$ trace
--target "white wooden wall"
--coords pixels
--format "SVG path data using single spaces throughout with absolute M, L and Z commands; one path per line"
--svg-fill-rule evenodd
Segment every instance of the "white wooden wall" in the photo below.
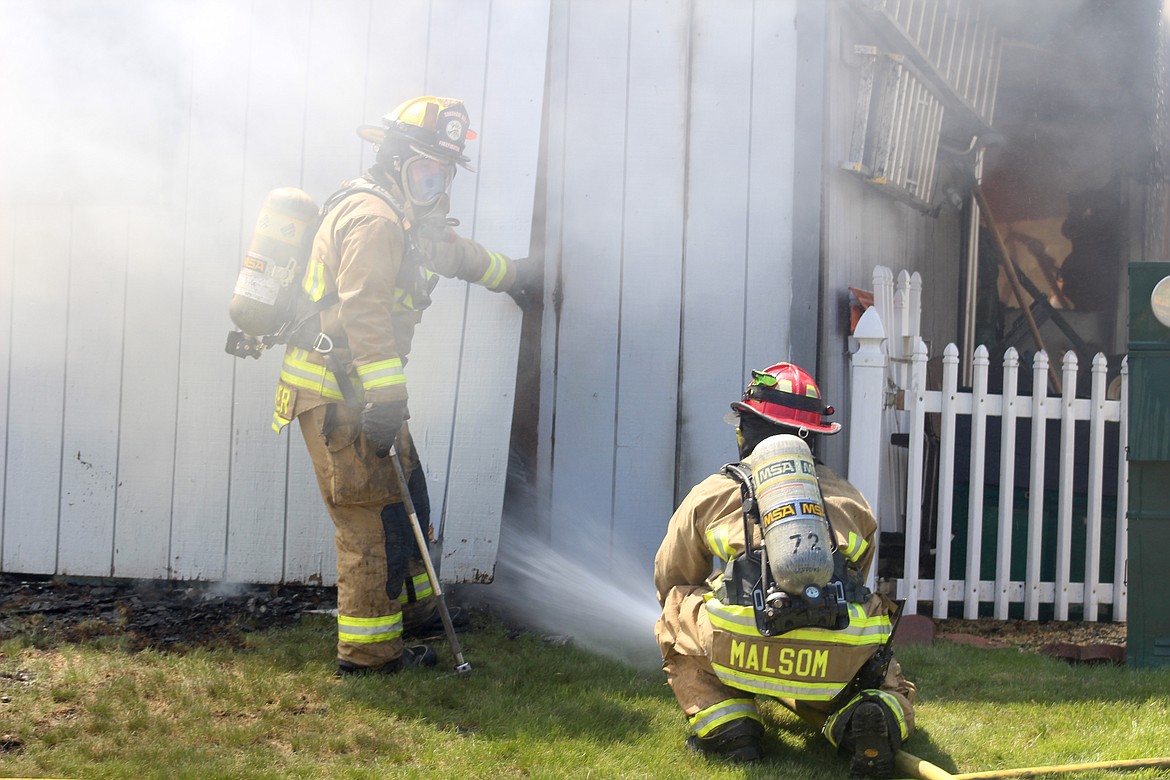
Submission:
M 371 150 L 353 132 L 415 94 L 447 94 L 465 99 L 480 139 L 469 147 L 479 174 L 457 176 L 453 201 L 465 233 L 512 257 L 528 255 L 543 100 L 549 6 L 537 0 L 155 0 L 0 2 L 0 348 L 1 469 L 0 571 L 265 582 L 334 580 L 332 534 L 298 430 L 276 437 L 269 429 L 279 355 L 244 362 L 224 354 L 228 299 L 261 199 L 272 187 L 298 185 L 320 200 L 371 163 Z M 420 331 L 407 369 L 416 435 L 422 448 L 437 520 L 445 517 L 444 580 L 489 578 L 495 559 L 516 369 L 519 315 L 509 299 L 446 280 Z
M 797 102 L 797 0 L 610 0 L 554 2 L 551 28 L 546 269 L 550 297 L 543 322 L 540 472 L 553 545 L 566 552 L 598 544 L 650 565 L 676 501 L 694 484 L 736 456 L 733 430 L 721 421 L 751 370 L 791 357 L 793 337 L 789 321 L 793 283 L 816 282 L 817 261 L 809 257 L 799 269 L 793 262 L 793 200 Z M 810 320 L 799 337 L 812 339 L 816 325 Z
M 264 581 L 333 579 L 330 530 L 297 432 L 276 439 L 267 429 L 277 358 L 242 363 L 223 354 L 227 298 L 261 198 L 271 187 L 298 184 L 320 198 L 371 161 L 352 129 L 421 91 L 460 95 L 471 107 L 479 175 L 456 177 L 455 213 L 474 236 L 515 257 L 529 254 L 530 218 L 543 230 L 546 288 L 540 359 L 538 522 L 562 551 L 588 540 L 649 565 L 672 510 L 689 487 L 736 456 L 733 431 L 721 421 L 752 368 L 815 354 L 820 267 L 820 129 L 826 11 L 820 0 L 547 0 L 417 0 L 110 2 L 0 0 L 4 105 L 27 106 L 19 126 L 0 125 L 23 143 L 2 162 L 13 170 L 0 211 L 0 273 L 14 282 L 0 297 L 0 367 L 6 412 L 1 564 L 5 570 Z M 462 581 L 486 575 L 473 561 L 455 559 L 452 540 L 495 561 L 494 515 L 501 500 L 515 368 L 514 346 L 502 347 L 519 324 L 508 299 L 446 281 L 417 338 L 409 366 L 414 429 L 423 447 L 433 500 L 446 518 L 443 578 Z M 541 143 L 541 200 L 532 211 Z

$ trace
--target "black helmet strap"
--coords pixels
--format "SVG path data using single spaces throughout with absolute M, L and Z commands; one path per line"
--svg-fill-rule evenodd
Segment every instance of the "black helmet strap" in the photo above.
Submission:
M 831 415 L 833 411 L 832 407 L 825 406 L 822 399 L 798 395 L 793 393 L 784 392 L 773 388 L 758 384 L 753 384 L 747 388 L 744 394 L 744 400 L 756 400 L 779 405 L 799 410 L 813 412 L 823 415 Z

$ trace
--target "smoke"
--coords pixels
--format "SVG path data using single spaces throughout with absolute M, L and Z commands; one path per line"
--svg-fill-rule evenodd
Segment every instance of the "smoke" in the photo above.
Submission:
M 661 661 L 654 637 L 654 625 L 660 612 L 654 591 L 652 573 L 646 563 L 623 555 L 618 547 L 611 550 L 608 536 L 575 546 L 571 554 L 563 553 L 531 534 L 514 529 L 506 520 L 494 582 L 482 594 L 486 602 L 503 613 L 507 619 L 552 635 L 571 637 L 574 645 L 638 669 L 656 669 Z
M 165 3 L 5 3 L 4 66 L 10 77 L 2 79 L 5 104 L 14 110 L 6 112 L 5 145 L 19 152 L 11 153 L 9 174 L 17 183 L 22 199 L 73 197 L 78 199 L 134 193 L 157 195 L 167 183 L 158 176 L 160 160 L 175 168 L 180 150 L 188 97 L 184 84 L 189 77 L 191 42 L 183 27 L 185 6 Z

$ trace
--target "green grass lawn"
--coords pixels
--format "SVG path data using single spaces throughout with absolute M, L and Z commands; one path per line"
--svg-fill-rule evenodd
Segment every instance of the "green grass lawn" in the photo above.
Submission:
M 333 678 L 334 620 L 310 614 L 296 627 L 251 635 L 248 650 L 199 650 L 185 654 L 127 653 L 107 636 L 88 644 L 41 647 L 19 637 L 0 644 L 0 776 L 78 778 L 482 778 L 845 778 L 846 765 L 817 734 L 773 702 L 762 706 L 769 727 L 766 762 L 747 768 L 711 762 L 684 749 L 685 721 L 658 669 L 628 667 L 571 646 L 552 646 L 533 633 L 516 634 L 484 614 L 476 614 L 477 630 L 463 636 L 463 650 L 474 671 L 464 678 L 452 675 L 449 649 L 440 642 L 438 670 L 409 670 L 395 677 Z M 1079 666 L 1011 649 L 986 650 L 942 642 L 898 653 L 908 676 L 919 684 L 918 732 L 905 749 L 952 772 L 1170 755 L 1170 672 Z M 1079 778 L 1167 776 L 1146 770 L 1122 773 L 1085 772 Z

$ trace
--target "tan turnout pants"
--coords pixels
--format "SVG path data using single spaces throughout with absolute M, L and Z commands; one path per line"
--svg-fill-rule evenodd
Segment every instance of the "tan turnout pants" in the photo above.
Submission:
M 297 417 L 316 473 L 322 498 L 335 526 L 338 578 L 338 659 L 359 666 L 377 667 L 399 658 L 403 651 L 402 633 L 404 626 L 425 622 L 435 614 L 436 605 L 416 541 L 402 505 L 397 477 L 390 458 L 378 458 L 371 443 L 362 435 L 357 415 L 340 404 L 327 404 L 307 411 Z M 420 519 L 430 514 L 424 480 L 406 423 L 398 439 L 404 469 Z

